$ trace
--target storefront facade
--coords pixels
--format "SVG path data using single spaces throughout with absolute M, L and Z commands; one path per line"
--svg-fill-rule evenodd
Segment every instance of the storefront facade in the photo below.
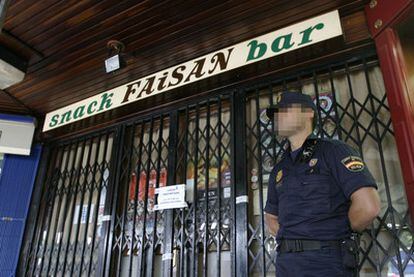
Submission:
M 274 276 L 275 239 L 266 232 L 263 211 L 266 199 L 269 174 L 274 164 L 283 154 L 286 141 L 273 139 L 274 127 L 264 115 L 264 109 L 276 101 L 277 94 L 285 90 L 295 90 L 311 95 L 319 107 L 319 120 L 316 134 L 323 137 L 340 139 L 359 150 L 378 183 L 382 204 L 381 214 L 360 238 L 360 276 L 411 276 L 414 272 L 413 265 L 412 193 L 409 173 L 414 168 L 406 165 L 413 161 L 408 142 L 401 139 L 402 125 L 394 122 L 404 122 L 412 108 L 406 106 L 406 114 L 396 117 L 395 98 L 399 90 L 390 91 L 390 82 L 384 74 L 389 69 L 378 46 L 381 34 L 369 33 L 371 5 L 338 6 L 343 35 L 246 66 L 239 70 L 226 72 L 171 91 L 181 97 L 157 100 L 154 109 L 118 115 L 110 111 L 68 125 L 46 133 L 42 158 L 34 191 L 17 272 L 23 276 L 171 276 Z M 155 211 L 156 188 L 185 183 L 188 208 Z M 129 111 L 139 107 L 137 102 Z M 410 10 L 408 4 L 401 10 Z M 99 120 L 105 123 L 93 126 Z M 308 18 L 319 16 L 320 11 Z

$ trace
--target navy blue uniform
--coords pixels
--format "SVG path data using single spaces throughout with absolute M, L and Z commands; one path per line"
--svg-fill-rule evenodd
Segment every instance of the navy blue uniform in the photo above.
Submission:
M 295 157 L 288 149 L 279 163 L 275 166 L 270 175 L 268 190 L 268 198 L 264 212 L 278 216 L 280 227 L 277 236 L 278 242 L 285 240 L 306 240 L 329 241 L 342 240 L 350 237 L 351 231 L 348 215 L 351 194 L 362 187 L 377 187 L 374 179 L 364 164 L 358 152 L 339 140 L 319 139 L 310 135 Z M 278 253 L 276 270 L 278 277 L 299 276 L 351 276 L 351 271 L 342 265 L 342 254 L 340 249 L 327 246 L 325 249 L 291 253 Z

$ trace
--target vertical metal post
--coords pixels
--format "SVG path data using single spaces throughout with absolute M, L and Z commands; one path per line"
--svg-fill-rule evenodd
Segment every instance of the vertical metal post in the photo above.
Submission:
M 198 196 L 198 191 L 197 187 L 198 181 L 198 172 L 197 167 L 198 169 L 199 155 L 199 136 L 200 114 L 199 106 L 198 103 L 195 109 L 196 114 L 195 119 L 195 128 L 194 159 L 194 177 L 193 200 L 193 215 L 192 222 L 194 233 L 193 231 L 192 244 L 192 253 L 191 260 L 192 276 L 194 277 L 198 276 L 198 251 L 199 247 L 198 244 L 197 229 L 196 231 L 197 225 L 197 218 Z
M 185 230 L 187 227 L 187 223 L 186 216 L 190 213 L 182 209 L 181 214 L 182 218 L 181 233 L 180 264 L 180 276 L 188 276 L 188 268 L 190 264 L 187 262 L 188 258 L 188 249 L 186 245 L 186 238 L 187 238 Z M 182 161 L 184 169 L 183 174 L 184 183 L 186 183 L 187 174 L 188 166 L 188 162 L 189 158 L 188 155 L 189 145 L 188 147 L 189 139 L 188 140 L 189 133 L 189 114 L 188 107 L 186 107 L 184 116 L 185 118 L 185 123 L 179 126 L 184 133 L 184 146 L 183 144 L 184 150 L 183 161 Z
M 259 164 L 258 168 L 259 182 L 259 203 L 260 211 L 264 210 L 263 189 L 263 184 L 262 175 L 263 177 L 262 167 L 263 163 L 262 158 L 262 140 L 260 114 L 260 101 L 259 92 L 260 91 L 256 90 L 255 105 L 256 111 L 257 133 L 258 143 L 257 141 L 258 148 L 258 152 Z M 265 232 L 264 215 L 261 211 L 260 216 L 260 228 L 261 240 L 260 240 L 262 256 L 262 272 L 261 276 L 266 276 L 266 259 L 265 240 L 265 236 L 266 236 Z M 272 90 L 270 90 L 270 97 L 272 100 Z M 253 206 L 258 203 L 252 203 Z
M 204 228 L 203 253 L 203 277 L 207 277 L 208 269 L 208 253 L 209 243 L 208 245 L 210 231 L 209 224 L 209 182 L 210 152 L 210 128 L 211 130 L 210 121 L 210 100 L 208 100 L 206 106 L 207 104 L 206 125 L 206 134 L 205 138 L 206 142 L 205 151 L 205 162 L 204 166 L 205 170 L 205 182 L 204 186 L 205 190 L 204 206 L 205 212 L 204 210 L 205 215 Z
M 217 266 L 216 271 L 216 276 L 220 276 L 221 274 L 221 217 L 221 208 L 222 202 L 221 204 L 222 188 L 222 176 L 223 172 L 221 171 L 222 163 L 222 133 L 222 103 L 220 95 L 218 98 L 218 118 L 217 122 L 218 126 L 218 169 L 217 192 L 217 222 L 217 241 L 216 243 L 217 247 L 216 256 L 217 254 L 216 260 Z
M 101 263 L 98 267 L 99 272 L 98 276 L 112 276 L 110 267 L 112 254 L 112 243 L 114 239 L 114 235 L 116 218 L 116 212 L 118 204 L 118 198 L 120 184 L 119 183 L 124 148 L 125 134 L 125 126 L 122 126 L 115 131 L 114 141 L 112 149 L 110 172 L 108 189 L 106 197 L 108 201 L 105 202 L 104 215 L 111 215 L 111 222 L 102 222 L 102 234 L 104 234 L 103 242 L 103 246 L 100 262 Z
M 232 124 L 233 130 L 232 135 L 234 144 L 232 144 L 233 152 L 233 172 L 237 172 L 237 174 L 232 174 L 234 177 L 234 183 L 235 189 L 234 193 L 235 197 L 235 215 L 234 219 L 235 223 L 235 245 L 234 249 L 236 257 L 235 264 L 235 274 L 237 277 L 248 276 L 248 204 L 246 200 L 248 199 L 246 166 L 246 154 L 245 143 L 246 139 L 245 130 L 246 125 L 245 104 L 245 91 L 241 90 L 234 94 Z
M 169 209 L 164 211 L 165 215 L 165 231 L 163 255 L 162 264 L 162 276 L 166 277 L 172 275 L 172 265 L 173 243 L 174 236 L 173 231 L 174 217 L 173 210 Z M 178 137 L 178 109 L 170 113 L 170 122 L 168 154 L 167 185 L 174 185 L 175 183 L 176 154 L 176 150 Z

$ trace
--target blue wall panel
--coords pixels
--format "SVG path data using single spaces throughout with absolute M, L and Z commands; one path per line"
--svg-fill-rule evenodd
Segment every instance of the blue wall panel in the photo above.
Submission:
M 6 155 L 3 167 L 3 171 L 0 180 L 0 276 L 14 276 L 16 269 L 27 215 L 38 165 L 41 154 L 41 146 L 37 145 L 33 147 L 31 156 Z

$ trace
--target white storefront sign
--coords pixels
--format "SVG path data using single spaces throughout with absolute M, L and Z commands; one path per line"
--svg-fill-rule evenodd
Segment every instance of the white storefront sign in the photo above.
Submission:
M 295 24 L 208 54 L 139 79 L 104 92 L 70 105 L 51 112 L 46 115 L 43 131 L 54 129 L 121 106 L 201 80 L 228 71 L 301 48 L 335 37 L 342 35 L 342 30 L 338 11 L 333 11 Z

